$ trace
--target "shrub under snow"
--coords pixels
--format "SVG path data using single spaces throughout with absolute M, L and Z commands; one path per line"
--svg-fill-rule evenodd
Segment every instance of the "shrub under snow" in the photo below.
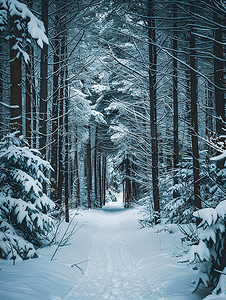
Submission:
M 40 158 L 40 154 L 37 150 L 29 148 L 22 136 L 17 138 L 15 132 L 3 138 L 0 142 L 0 257 L 6 259 L 14 259 L 19 256 L 23 259 L 37 257 L 34 247 L 39 247 L 45 245 L 48 240 L 46 236 L 50 230 L 53 224 L 52 218 L 47 214 L 53 209 L 54 204 L 43 192 L 42 183 L 49 181 L 44 174 L 48 169 L 51 169 L 50 163 Z
M 187 257 L 188 262 L 195 265 L 198 270 L 197 278 L 195 284 L 195 290 L 201 282 L 207 287 L 215 287 L 220 274 L 226 266 L 226 254 L 225 250 L 226 244 L 226 237 L 225 233 L 226 229 L 226 200 L 222 200 L 215 208 L 205 208 L 198 211 L 194 212 L 194 216 L 201 219 L 201 222 L 199 226 L 198 233 L 200 239 L 197 245 L 192 245 Z

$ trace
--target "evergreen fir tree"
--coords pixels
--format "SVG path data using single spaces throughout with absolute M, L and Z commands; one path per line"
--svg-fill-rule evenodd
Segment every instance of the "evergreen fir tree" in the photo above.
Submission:
M 44 174 L 47 170 L 51 169 L 49 162 L 45 161 L 40 157 L 40 153 L 34 149 L 30 149 L 23 136 L 16 138 L 17 131 L 3 138 L 0 143 L 0 257 L 6 259 L 15 259 L 18 255 L 23 259 L 37 256 L 35 251 L 35 247 L 39 247 L 45 245 L 48 241 L 47 235 L 53 225 L 53 220 L 48 214 L 54 208 L 54 204 L 43 192 L 42 183 L 49 181 Z

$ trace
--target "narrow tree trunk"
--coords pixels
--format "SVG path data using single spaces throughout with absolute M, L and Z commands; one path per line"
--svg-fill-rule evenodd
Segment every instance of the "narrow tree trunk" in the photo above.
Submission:
M 223 86 L 223 75 L 224 66 L 223 55 L 222 34 L 222 29 L 220 25 L 215 31 L 215 35 L 214 37 L 215 39 L 213 44 L 214 52 L 214 82 L 216 86 L 215 87 L 215 98 L 216 116 L 219 118 L 216 118 L 216 130 L 218 135 L 223 134 L 224 134 L 223 130 L 222 129 L 222 122 L 220 119 L 224 120 L 225 118 L 225 113 L 224 94 L 224 90 L 221 89 L 226 87 Z M 221 20 L 219 16 L 215 13 L 214 12 L 213 18 L 214 22 L 218 24 L 221 24 Z
M 97 205 L 98 201 L 98 178 L 97 180 L 98 176 L 97 163 L 98 157 L 97 159 L 98 151 L 98 127 L 96 127 L 95 137 L 95 141 L 94 158 L 94 184 L 95 200 L 95 205 Z
M 174 55 L 173 64 L 173 116 L 174 124 L 173 128 L 174 134 L 174 152 L 173 161 L 174 167 L 175 169 L 179 161 L 179 150 L 178 131 L 178 93 L 177 74 L 177 33 L 176 29 L 174 29 L 173 34 L 173 57 Z M 176 4 L 174 4 L 173 11 L 173 16 L 176 21 L 177 18 L 177 8 Z M 178 27 L 177 26 L 177 22 L 174 22 L 174 28 Z
M 58 117 L 59 115 L 58 111 L 59 101 L 59 70 L 60 66 L 59 59 L 60 53 L 59 55 L 60 47 L 59 26 L 59 18 L 57 15 L 55 18 L 55 23 L 56 33 L 54 43 L 53 67 L 53 94 L 52 113 L 52 117 L 54 120 L 52 122 L 52 137 L 53 141 L 51 151 L 51 164 L 54 170 L 51 174 L 52 182 L 51 181 L 52 187 L 52 200 L 60 206 L 60 202 L 58 196 L 58 183 L 59 177 L 58 179 L 59 159 L 59 150 L 58 146 L 59 140 L 59 121 Z
M 1 55 L 0 56 L 0 139 L 5 135 L 10 133 L 10 121 L 11 117 L 10 100 L 11 93 L 10 84 L 11 86 L 10 79 L 10 55 L 9 51 L 10 45 L 10 41 L 6 39 L 7 34 L 8 36 L 9 30 L 9 23 L 6 27 L 6 30 L 1 32 L 0 39 L 0 51 Z
M 100 149 L 98 149 L 98 175 L 99 195 L 100 195 L 99 198 L 99 203 L 101 208 L 103 204 L 102 201 L 102 162 L 101 164 L 102 158 L 102 152 L 101 154 Z
M 198 132 L 198 128 L 197 105 L 197 81 L 196 74 L 194 70 L 196 68 L 195 57 L 195 39 L 192 26 L 190 28 L 190 65 L 192 69 L 190 70 L 191 92 L 191 126 L 192 144 L 193 164 L 193 168 L 194 190 L 194 206 L 195 210 L 201 208 L 200 188 L 199 183 L 199 163 Z M 191 11 L 194 12 L 194 8 L 192 4 L 191 7 Z
M 209 83 L 207 83 L 206 90 L 206 137 L 208 140 L 212 138 L 210 137 L 213 137 L 213 101 L 212 97 L 213 97 L 212 89 L 212 85 Z M 209 154 L 211 157 L 212 153 L 212 147 L 209 146 L 208 149 Z
M 79 207 L 80 205 L 80 182 L 79 178 L 78 161 L 78 143 L 77 132 L 77 128 L 76 126 L 75 139 L 75 150 L 74 157 L 75 173 L 75 178 L 76 194 L 76 207 Z
M 86 146 L 87 155 L 86 164 L 87 187 L 88 204 L 88 208 L 91 208 L 91 200 L 92 184 L 92 177 L 91 160 L 91 144 L 90 140 L 89 140 Z
M 129 208 L 131 204 L 131 189 L 130 172 L 130 165 L 128 155 L 126 155 L 125 168 L 126 177 L 125 178 L 125 208 Z
M 31 96 L 31 63 L 29 62 L 27 62 L 26 67 L 26 77 L 25 81 L 26 95 L 26 137 L 31 143 L 31 101 L 32 103 Z M 29 44 L 26 48 L 26 52 L 29 56 L 29 57 L 31 56 L 31 52 Z
M 58 197 L 59 205 L 62 205 L 63 190 L 64 174 L 64 158 L 63 154 L 64 144 L 64 116 L 63 118 L 64 112 L 64 99 L 65 79 L 65 71 L 63 65 L 64 61 L 60 61 L 60 65 L 61 69 L 60 74 L 60 88 L 59 93 L 60 97 L 59 102 L 59 128 L 58 133 L 59 131 L 58 138 L 59 138 L 58 145 L 59 160 L 58 163 Z M 65 51 L 64 47 L 65 47 L 63 38 L 62 40 L 61 38 L 61 49 L 60 54 L 61 60 L 62 60 L 65 53 L 64 51 Z
M 156 77 L 157 55 L 156 47 L 154 44 L 156 41 L 155 25 L 155 21 L 153 11 L 154 9 L 152 3 L 154 1 L 150 0 L 148 2 L 148 26 L 149 48 L 149 88 L 150 110 L 150 117 L 151 135 L 152 157 L 152 180 L 153 194 L 154 208 L 155 212 L 159 213 L 160 209 L 159 198 L 158 173 L 158 150 L 157 121 L 157 117 L 156 84 L 157 86 Z M 157 223 L 157 218 L 156 221 Z
M 133 179 L 131 183 L 131 196 L 133 200 L 136 200 L 137 198 L 137 185 L 135 180 Z M 131 176 L 135 178 L 135 174 L 136 166 L 134 162 L 135 161 L 135 157 L 133 157 L 133 162 L 131 164 L 132 175 L 134 176 Z
M 222 128 L 223 126 L 223 122 L 221 121 L 225 121 L 225 101 L 224 96 L 225 88 L 223 80 L 224 78 L 224 66 L 223 55 L 222 34 L 222 29 L 220 25 L 215 31 L 214 37 L 215 39 L 213 44 L 214 52 L 214 74 L 215 92 L 215 96 L 216 120 L 216 131 L 218 136 L 225 133 Z M 213 19 L 215 23 L 220 24 L 221 24 L 221 19 L 216 13 L 213 14 Z M 217 162 L 217 167 L 221 169 L 224 167 L 224 161 L 222 160 Z
M 65 120 L 65 173 L 64 171 L 65 177 L 65 221 L 68 222 L 69 222 L 69 130 L 68 121 L 69 123 L 68 115 L 67 113 L 69 109 L 68 104 L 69 99 L 68 98 L 68 69 L 66 64 L 65 69 L 66 67 L 65 74 L 65 86 L 64 90 L 65 98 L 65 113 L 66 111 Z M 65 45 L 65 59 L 67 55 L 67 49 Z M 65 43 L 66 45 L 66 40 Z
M 176 20 L 177 18 L 177 7 L 175 3 L 173 6 L 173 17 L 175 21 L 173 25 L 174 29 L 173 34 L 173 81 L 173 136 L 174 142 L 173 165 L 174 169 L 178 167 L 177 166 L 179 161 L 179 149 L 178 128 L 178 92 L 177 71 L 177 30 L 176 32 L 177 24 Z M 176 176 L 173 177 L 174 181 L 174 185 L 178 183 L 178 181 Z M 178 192 L 174 191 L 173 194 L 174 199 L 178 196 Z
M 32 88 L 32 119 L 33 121 L 31 125 L 32 132 L 31 133 L 31 146 L 34 148 L 36 148 L 36 144 L 37 128 L 36 123 L 37 125 L 37 101 L 36 88 L 35 75 L 34 58 L 34 51 L 32 47 L 31 63 L 31 67 L 32 83 L 31 82 Z
M 102 205 L 105 205 L 106 203 L 106 154 L 103 154 L 102 157 Z

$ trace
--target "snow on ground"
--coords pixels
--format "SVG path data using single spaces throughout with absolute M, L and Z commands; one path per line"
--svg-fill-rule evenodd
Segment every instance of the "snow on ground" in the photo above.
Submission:
M 170 226 L 172 233 L 165 232 L 160 224 L 157 228 L 148 228 L 140 229 L 140 224 L 136 221 L 141 217 L 136 209 L 124 210 L 122 204 L 118 202 L 108 203 L 102 210 L 91 210 L 83 211 L 75 219 L 79 226 L 85 224 L 73 237 L 71 244 L 60 249 L 57 253 L 53 261 L 49 261 L 56 247 L 52 246 L 38 251 L 40 258 L 24 261 L 19 261 L 13 266 L 12 262 L 0 260 L 0 299 L 5 300 L 98 300 L 106 299 L 113 300 L 193 300 L 203 299 L 209 292 L 202 288 L 192 294 L 195 271 L 188 270 L 186 265 L 177 263 L 178 257 L 184 250 L 180 243 L 181 234 L 175 225 Z M 76 266 L 71 267 L 75 263 L 84 270 L 84 275 Z

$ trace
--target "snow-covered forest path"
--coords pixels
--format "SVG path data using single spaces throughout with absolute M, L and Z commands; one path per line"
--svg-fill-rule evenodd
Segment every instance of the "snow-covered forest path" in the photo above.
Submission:
M 187 276 L 181 277 L 182 274 L 186 275 L 187 270 L 186 266 L 178 265 L 176 262 L 178 258 L 172 256 L 177 249 L 172 243 L 173 234 L 161 231 L 161 226 L 159 234 L 154 233 L 152 237 L 147 233 L 147 228 L 141 230 L 137 221 L 138 217 L 136 210 L 125 210 L 122 204 L 113 202 L 106 205 L 102 210 L 90 211 L 90 216 L 86 224 L 90 226 L 89 237 L 87 236 L 91 244 L 88 256 L 88 261 L 83 280 L 73 286 L 62 298 L 62 300 L 99 300 L 103 299 L 114 300 L 181 300 L 202 299 L 201 294 L 191 294 L 192 286 L 191 282 L 186 282 Z M 178 231 L 174 240 L 179 245 Z
M 195 277 L 194 271 L 188 269 L 186 265 L 177 263 L 178 257 L 185 250 L 180 244 L 181 235 L 176 225 L 169 225 L 170 233 L 164 230 L 163 224 L 153 228 L 146 228 L 142 229 L 137 220 L 143 216 L 135 209 L 125 210 L 122 204 L 117 202 L 111 202 L 101 209 L 80 211 L 80 214 L 75 216 L 74 223 L 78 222 L 77 228 L 82 226 L 72 237 L 70 244 L 58 250 L 53 261 L 49 261 L 57 245 L 38 250 L 39 258 L 25 261 L 17 261 L 15 266 L 9 261 L 0 260 L 0 299 L 5 300 L 125 300 L 202 300 L 208 292 L 203 288 L 199 289 L 196 293 L 192 293 L 193 287 L 192 283 Z M 83 274 L 75 264 L 83 270 Z
M 99 212 L 99 219 L 96 220 L 95 229 L 91 232 L 92 238 L 92 243 L 88 259 L 89 261 L 85 274 L 84 279 L 78 286 L 76 284 L 63 298 L 64 300 L 69 299 L 99 300 L 102 299 L 116 300 L 118 299 L 122 300 L 131 299 L 129 300 L 146 299 L 161 300 L 166 298 L 159 297 L 159 293 L 156 289 L 155 283 L 153 279 L 147 278 L 142 274 L 142 268 L 139 263 L 131 254 L 129 250 L 131 240 L 131 230 L 126 223 L 125 217 L 125 210 L 116 203 L 113 203 Z

